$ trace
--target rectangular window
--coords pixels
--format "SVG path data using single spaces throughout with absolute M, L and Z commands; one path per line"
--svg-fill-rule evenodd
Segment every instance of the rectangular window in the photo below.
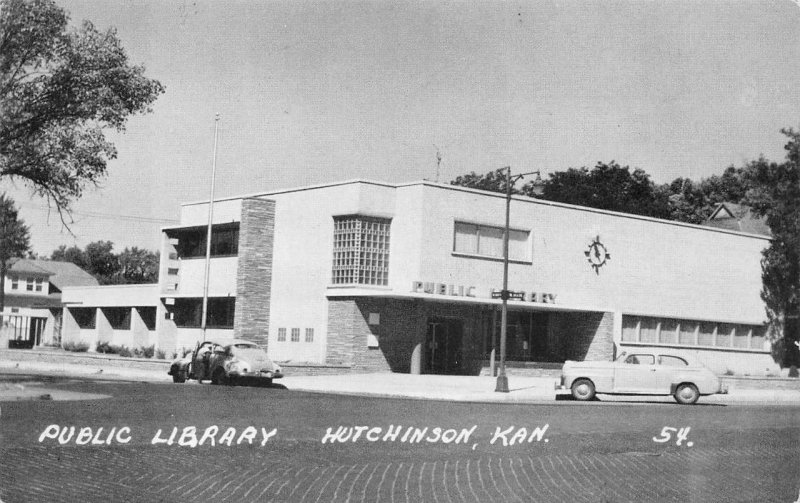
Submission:
M 698 345 L 703 346 L 713 346 L 714 342 L 716 327 L 713 323 L 704 322 L 700 324 L 698 335 Z
M 292 328 L 291 331 L 291 341 L 294 342 L 299 342 L 300 340 L 300 329 L 298 328 Z
M 763 326 L 756 326 L 758 327 L 753 327 L 750 348 L 759 350 L 763 348 L 766 341 L 766 335 L 767 329 Z
M 27 277 L 26 280 L 26 290 L 29 291 L 33 291 L 34 289 L 34 278 L 30 277 Z
M 334 239 L 332 283 L 336 285 L 359 284 L 384 286 L 388 284 L 390 233 L 391 219 L 376 218 L 356 215 L 334 218 Z
M 305 342 L 313 342 L 314 338 L 314 329 L 312 328 L 306 328 L 305 331 Z
M 677 321 L 673 320 L 663 320 L 660 325 L 659 338 L 659 342 L 663 344 L 676 344 L 678 340 L 677 331 L 678 327 Z
M 695 336 L 697 328 L 697 322 L 684 320 L 680 322 L 679 335 L 679 344 L 690 345 L 695 345 L 696 341 Z
M 94 329 L 96 326 L 96 308 L 70 308 L 69 311 L 75 320 L 79 328 L 84 329 Z
M 622 341 L 627 342 L 638 342 L 639 319 L 635 317 L 631 317 L 625 316 L 623 320 Z
M 219 328 L 228 329 L 233 328 L 234 315 L 235 311 L 235 297 L 208 297 L 206 326 L 212 328 Z M 176 326 L 186 328 L 190 327 L 195 328 L 202 326 L 202 298 L 176 298 L 173 309 Z
M 503 258 L 503 248 L 504 228 L 461 222 L 455 222 L 453 252 L 495 258 Z M 509 234 L 509 241 L 508 256 L 510 260 L 523 261 L 530 261 L 529 241 L 530 231 L 510 229 Z
M 156 316 L 157 310 L 155 306 L 146 306 L 144 307 L 137 307 L 135 308 L 140 318 L 147 328 L 147 329 L 152 331 L 156 329 Z
M 187 258 L 206 257 L 206 247 L 207 227 L 196 227 L 192 228 L 168 230 L 168 236 L 177 240 L 176 250 L 178 258 Z M 211 249 L 210 253 L 212 257 L 223 256 L 234 256 L 238 255 L 239 223 L 234 224 L 212 225 Z
M 658 320 L 651 318 L 642 319 L 640 329 L 640 342 L 653 343 L 657 343 L 657 338 Z
M 131 326 L 131 308 L 125 307 L 110 307 L 106 308 L 102 308 L 101 311 L 106 318 L 113 329 L 118 330 L 130 330 Z
M 36 278 L 35 281 L 35 291 L 40 292 L 42 291 L 43 287 L 43 279 L 41 278 Z
M 11 276 L 11 289 L 13 290 L 17 290 L 18 288 L 19 278 L 16 276 Z
M 716 347 L 731 347 L 734 328 L 731 324 L 719 324 L 717 329 Z
M 277 339 L 279 342 L 285 342 L 286 340 L 286 328 L 279 328 L 278 330 L 278 334 Z

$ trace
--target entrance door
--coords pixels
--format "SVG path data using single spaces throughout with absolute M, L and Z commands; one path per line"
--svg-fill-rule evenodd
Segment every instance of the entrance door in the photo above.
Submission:
M 462 357 L 461 353 L 463 330 L 463 324 L 460 320 L 439 318 L 433 318 L 428 321 L 425 351 L 426 373 L 433 374 L 460 374 Z

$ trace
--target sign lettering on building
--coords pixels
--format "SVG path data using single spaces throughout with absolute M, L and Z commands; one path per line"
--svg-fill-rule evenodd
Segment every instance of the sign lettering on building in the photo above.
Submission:
M 412 293 L 422 293 L 434 295 L 465 297 L 470 297 L 475 298 L 476 287 L 432 282 L 412 281 Z M 510 299 L 526 302 L 536 303 L 555 304 L 557 295 L 555 294 L 543 292 L 528 292 L 521 291 L 514 292 Z M 491 289 L 489 298 L 499 298 L 500 290 Z

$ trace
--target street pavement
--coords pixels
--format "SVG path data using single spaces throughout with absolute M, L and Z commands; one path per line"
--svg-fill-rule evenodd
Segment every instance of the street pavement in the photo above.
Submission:
M 428 502 L 441 503 L 501 501 L 534 502 L 795 502 L 800 483 L 796 467 L 800 461 L 800 406 L 796 404 L 700 404 L 690 407 L 644 399 L 632 402 L 560 402 L 510 403 L 403 399 L 300 392 L 278 384 L 268 387 L 235 387 L 112 379 L 32 376 L 20 373 L 0 375 L 1 383 L 103 399 L 34 399 L 3 402 L 0 418 L 0 500 L 9 503 L 34 501 L 129 502 L 275 501 L 280 502 Z

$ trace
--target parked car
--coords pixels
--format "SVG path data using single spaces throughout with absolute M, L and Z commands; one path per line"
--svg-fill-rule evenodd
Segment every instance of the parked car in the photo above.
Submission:
M 197 348 L 172 362 L 168 375 L 172 375 L 174 383 L 182 383 L 189 379 L 195 379 L 199 381 L 210 380 L 212 384 L 229 384 L 233 385 L 248 380 L 256 380 L 269 384 L 275 379 L 283 377 L 282 370 L 278 365 L 271 361 L 264 350 L 251 341 L 236 339 L 230 340 L 208 340 L 198 344 Z
M 560 389 L 570 390 L 573 397 L 578 400 L 592 400 L 596 393 L 630 395 L 672 395 L 679 404 L 695 404 L 700 396 L 721 393 L 727 393 L 727 389 L 710 370 L 698 363 L 691 363 L 685 358 L 666 353 L 639 350 L 628 353 L 624 351 L 614 362 L 600 361 L 566 361 L 562 369 Z

